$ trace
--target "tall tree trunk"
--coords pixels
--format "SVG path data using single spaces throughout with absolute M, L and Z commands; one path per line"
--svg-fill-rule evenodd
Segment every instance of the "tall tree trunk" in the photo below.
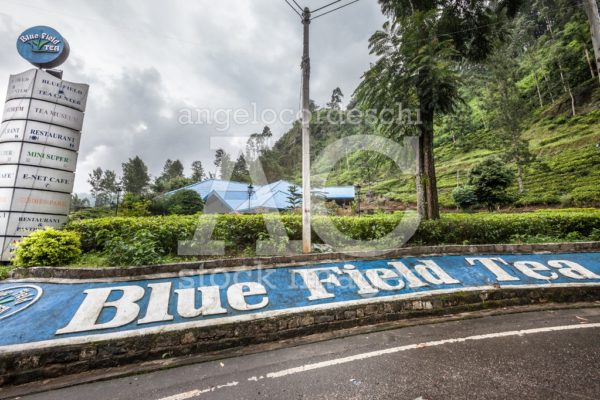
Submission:
M 543 77 L 546 83 L 551 100 L 551 101 L 553 104 L 555 100 L 550 83 L 548 78 L 547 75 L 544 74 Z
M 423 137 L 419 136 L 416 146 L 416 180 L 417 202 L 417 209 L 419 216 L 423 219 L 427 219 L 426 206 L 426 196 L 425 194 L 426 190 L 424 184 L 424 168 L 423 141 Z
M 575 104 L 575 100 L 570 86 L 568 82 L 565 78 L 562 65 L 559 61 L 557 63 L 559 70 L 562 84 L 565 91 L 570 97 L 571 102 L 572 116 L 575 116 L 576 114 Z
M 536 86 L 536 88 L 540 104 L 541 107 L 545 106 L 544 105 L 543 98 L 541 92 L 537 75 L 537 73 L 534 69 L 534 78 Z
M 524 188 L 523 171 L 522 163 L 518 159 L 517 161 L 517 173 L 518 189 L 518 193 L 521 194 L 524 192 Z
M 427 219 L 439 219 L 440 215 L 437 187 L 437 183 L 435 167 L 435 162 L 433 148 L 433 112 L 422 107 L 421 112 L 421 123 L 420 127 L 423 140 L 423 162 L 425 185 L 425 194 L 427 202 L 426 207 L 427 215 Z
M 587 48 L 585 46 L 584 48 L 584 52 L 587 63 L 591 74 L 592 79 L 593 78 L 595 77 L 595 73 L 594 69 L 589 52 Z

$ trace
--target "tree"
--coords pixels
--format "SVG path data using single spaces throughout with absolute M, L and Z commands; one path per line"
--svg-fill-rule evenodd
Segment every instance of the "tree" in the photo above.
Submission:
M 463 62 L 482 62 L 491 52 L 497 35 L 499 24 L 506 16 L 514 16 L 522 1 L 518 0 L 492 1 L 488 2 L 443 0 L 380 0 L 382 11 L 392 19 L 385 23 L 383 30 L 375 33 L 370 40 L 371 53 L 377 56 L 378 60 L 365 75 L 355 94 L 361 105 L 375 109 L 380 113 L 385 110 L 396 109 L 397 104 L 414 104 L 420 115 L 420 122 L 416 128 L 403 123 L 402 115 L 395 115 L 392 122 L 378 120 L 382 132 L 395 137 L 418 133 L 417 160 L 417 200 L 419 212 L 424 218 L 433 219 L 439 218 L 439 207 L 433 146 L 434 124 L 435 115 L 451 113 L 459 102 L 459 77 L 457 71 Z
M 218 149 L 215 154 L 215 159 L 214 164 L 217 168 L 217 172 L 219 173 L 221 179 L 227 178 L 232 175 L 233 168 L 233 164 L 229 155 L 222 149 Z
M 489 211 L 493 211 L 498 205 L 509 203 L 511 199 L 507 192 L 507 190 L 514 180 L 514 174 L 501 159 L 491 157 L 485 160 L 473 168 L 470 173 L 469 184 L 473 186 L 475 195 L 479 203 L 487 206 Z
M 107 170 L 103 171 L 101 167 L 98 167 L 89 174 L 88 182 L 92 188 L 91 192 L 95 200 L 95 207 L 107 206 L 112 200 L 113 195 L 116 193 L 120 186 L 115 172 L 111 170 Z
M 265 126 L 260 134 L 258 133 L 253 133 L 248 140 L 246 146 L 246 157 L 248 162 L 252 162 L 258 159 L 269 147 L 269 142 L 273 135 L 269 127 Z
M 244 155 L 241 153 L 233 166 L 233 171 L 231 176 L 231 180 L 241 182 L 245 182 L 249 183 L 251 181 L 249 172 L 247 164 Z
M 478 200 L 477 196 L 475 192 L 475 187 L 469 185 L 465 186 L 459 186 L 454 189 L 452 193 L 453 200 L 457 206 L 463 210 L 469 210 L 473 208 L 478 205 Z
M 70 207 L 71 211 L 78 211 L 85 208 L 89 208 L 90 207 L 90 203 L 88 199 L 86 198 L 81 198 L 76 194 L 72 194 L 71 197 L 71 203 Z
M 192 190 L 179 190 L 168 197 L 166 203 L 166 208 L 170 214 L 185 215 L 191 215 L 202 211 L 204 206 L 202 199 L 198 193 Z
M 164 168 L 163 166 L 163 171 L 160 177 L 163 181 L 168 181 L 175 178 L 184 178 L 184 167 L 180 160 L 173 161 L 169 159 L 165 163 Z
M 327 103 L 327 107 L 331 109 L 332 110 L 340 110 L 342 101 L 344 95 L 339 87 L 336 87 L 333 91 L 331 97 L 331 99 L 329 103 Z
M 122 164 L 123 174 L 122 182 L 124 191 L 131 194 L 138 195 L 142 195 L 147 189 L 150 182 L 150 178 L 147 167 L 143 160 L 137 155 L 134 159 L 130 158 L 127 162 Z
M 102 183 L 103 171 L 100 166 L 92 171 L 89 175 L 88 182 L 91 187 L 91 193 L 94 199 L 95 206 L 100 206 L 99 201 L 102 203 L 102 198 L 101 200 L 102 192 Z
M 517 74 L 518 68 L 515 57 L 506 47 L 502 47 L 490 58 L 489 71 L 486 81 L 486 92 L 485 97 L 488 114 L 492 116 L 492 126 L 497 128 L 497 137 L 507 159 L 515 163 L 517 167 L 517 177 L 519 193 L 523 193 L 524 189 L 523 167 L 531 161 L 532 157 L 529 151 L 529 142 L 522 139 L 523 125 L 525 119 L 529 114 L 529 109 L 517 86 L 518 78 Z
M 194 161 L 191 166 L 192 170 L 192 173 L 191 180 L 195 182 L 200 182 L 204 180 L 205 179 L 205 175 L 202 163 L 201 161 Z
M 290 204 L 289 209 L 291 210 L 295 210 L 301 207 L 302 203 L 302 195 L 299 191 L 299 187 L 295 185 L 293 185 L 289 187 L 289 194 L 287 198 L 287 199 Z

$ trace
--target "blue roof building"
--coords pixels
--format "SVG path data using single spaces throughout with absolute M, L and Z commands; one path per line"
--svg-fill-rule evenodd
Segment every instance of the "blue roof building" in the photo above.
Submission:
M 289 200 L 290 195 L 290 187 L 296 186 L 298 194 L 302 195 L 302 187 L 282 180 L 266 185 L 254 185 L 254 191 L 249 199 L 248 194 L 248 183 L 210 179 L 196 183 L 177 190 L 194 190 L 205 200 L 205 213 L 253 213 L 288 210 L 292 206 Z M 321 188 L 312 190 L 317 195 L 321 195 L 327 200 L 334 201 L 340 204 L 347 204 L 355 199 L 355 190 L 353 186 L 338 186 Z M 176 191 L 171 191 L 168 195 Z

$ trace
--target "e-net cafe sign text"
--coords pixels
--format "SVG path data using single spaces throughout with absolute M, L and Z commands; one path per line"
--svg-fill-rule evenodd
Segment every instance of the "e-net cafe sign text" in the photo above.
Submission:
M 60 345 L 67 345 L 114 338 L 121 338 L 272 317 L 372 303 L 417 298 L 438 294 L 511 288 L 545 288 L 579 286 L 600 286 L 600 253 L 570 253 L 563 254 L 440 256 L 279 267 L 270 269 L 242 269 L 222 271 L 204 271 L 185 276 L 159 277 L 152 279 L 73 281 L 48 280 L 44 281 L 22 280 L 0 284 L 0 353 Z

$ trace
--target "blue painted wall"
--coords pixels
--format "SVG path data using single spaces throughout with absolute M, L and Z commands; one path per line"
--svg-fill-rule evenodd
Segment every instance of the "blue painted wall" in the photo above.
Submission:
M 0 347 L 42 341 L 96 335 L 98 339 L 115 332 L 129 332 L 154 326 L 173 325 L 195 321 L 212 320 L 217 323 L 219 319 L 252 314 L 259 315 L 271 311 L 290 310 L 327 304 L 333 306 L 358 301 L 384 300 L 392 296 L 405 295 L 414 295 L 445 290 L 466 290 L 500 284 L 503 288 L 533 285 L 542 287 L 552 284 L 573 284 L 600 285 L 600 279 L 573 279 L 560 274 L 556 280 L 533 279 L 518 271 L 512 264 L 517 261 L 535 261 L 546 265 L 551 260 L 569 260 L 577 263 L 596 275 L 600 275 L 600 253 L 575 253 L 575 254 L 452 256 L 427 257 L 296 266 L 262 270 L 250 270 L 237 272 L 209 273 L 187 277 L 177 277 L 149 280 L 133 280 L 125 282 L 84 282 L 78 283 L 18 282 L 3 282 L 0 286 Z M 151 291 L 147 285 L 159 282 L 168 282 L 172 284 L 169 311 L 174 317 L 173 321 L 140 325 L 135 321 L 119 328 L 60 335 L 55 335 L 56 331 L 66 326 L 73 317 L 86 297 L 85 289 L 114 288 L 136 285 L 146 289 L 144 297 L 137 303 L 141 306 L 140 319 L 145 313 Z M 409 288 L 407 284 L 402 290 L 383 291 L 365 296 L 358 295 L 358 286 L 345 274 L 337 275 L 342 287 L 324 283 L 324 287 L 336 297 L 312 301 L 308 300 L 310 292 L 300 275 L 292 273 L 293 270 L 305 270 L 314 268 L 341 267 L 347 264 L 354 265 L 361 273 L 374 268 L 390 268 L 389 261 L 401 261 L 413 271 L 415 265 L 421 264 L 421 260 L 432 260 L 459 283 L 455 284 L 429 285 L 418 288 Z M 177 297 L 173 290 L 201 286 L 217 286 L 221 289 L 221 300 L 227 314 L 186 319 L 177 315 L 176 305 Z M 265 286 L 269 302 L 267 306 L 259 310 L 245 312 L 233 310 L 227 303 L 226 289 L 234 283 L 258 282 Z M 499 257 L 509 263 L 504 269 L 519 280 L 499 282 L 493 273 L 478 262 L 472 267 L 465 259 L 474 257 Z M 115 308 L 105 308 L 100 315 L 99 323 L 111 320 L 115 312 Z M 264 296 L 247 296 L 247 304 L 257 304 Z M 108 300 L 118 299 L 123 292 L 114 290 Z M 21 301 L 18 305 L 15 296 L 21 292 Z M 388 279 L 390 284 L 398 284 L 398 279 Z M 540 273 L 559 272 L 555 268 Z M 328 273 L 319 273 L 320 278 L 326 277 Z M 43 293 L 38 293 L 36 287 L 40 288 Z

